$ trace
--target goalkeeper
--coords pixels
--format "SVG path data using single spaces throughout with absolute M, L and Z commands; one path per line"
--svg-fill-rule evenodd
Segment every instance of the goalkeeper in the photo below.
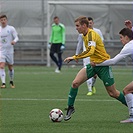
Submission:
M 52 25 L 52 29 L 50 39 L 48 46 L 48 47 L 50 50 L 50 56 L 53 61 L 54 61 L 57 66 L 57 68 L 55 70 L 56 73 L 60 73 L 62 65 L 62 55 L 63 51 L 65 48 L 65 26 L 61 23 L 59 21 L 59 17 L 55 16 L 54 19 L 54 23 Z M 55 54 L 56 52 L 57 56 L 56 58 Z

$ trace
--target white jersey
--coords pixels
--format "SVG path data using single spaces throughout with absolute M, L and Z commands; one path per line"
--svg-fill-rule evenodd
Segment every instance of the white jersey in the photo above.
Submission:
M 121 50 L 119 54 L 118 54 L 113 58 L 105 61 L 99 64 L 96 64 L 96 66 L 106 66 L 107 64 L 107 66 L 116 64 L 117 63 L 121 60 L 129 56 L 129 58 L 130 56 L 133 61 L 133 40 L 132 40 L 126 44 L 125 45 L 122 50 Z
M 0 27 L 0 53 L 3 54 L 13 54 L 14 52 L 14 46 L 10 43 L 13 41 L 17 42 L 19 40 L 18 37 L 17 33 L 14 27 L 12 26 L 7 25 L 7 26 L 3 28 L 4 27 Z

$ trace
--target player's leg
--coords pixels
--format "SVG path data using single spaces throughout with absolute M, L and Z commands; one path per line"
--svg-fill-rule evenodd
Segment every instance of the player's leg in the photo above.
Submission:
M 14 81 L 14 72 L 13 65 L 8 64 L 8 72 L 10 80 L 10 86 L 11 88 L 15 88 Z
M 6 84 L 5 80 L 6 76 L 5 71 L 5 62 L 0 62 L 0 75 L 1 81 L 2 83 L 1 88 L 6 88 Z
M 58 61 L 55 55 L 55 54 L 57 50 L 57 45 L 56 44 L 52 44 L 51 48 L 50 49 L 50 56 L 53 61 L 54 61 L 58 68 Z
M 62 53 L 58 53 L 58 68 L 61 72 L 62 62 Z
M 12 54 L 7 54 L 6 56 L 6 60 L 8 67 L 8 73 L 10 81 L 9 83 L 11 88 L 15 88 L 14 81 L 14 70 L 13 66 L 14 62 L 14 55 Z
M 74 106 L 75 99 L 77 95 L 78 91 L 78 87 L 84 82 L 87 80 L 86 68 L 82 68 L 78 73 L 72 83 L 72 85 L 70 89 L 70 91 L 68 97 L 68 107 L 66 115 L 64 118 L 65 121 L 69 120 L 71 117 L 72 113 L 76 112 L 75 111 Z
M 58 62 L 58 71 L 60 72 L 61 71 L 62 63 L 62 55 L 63 51 L 61 49 L 61 45 L 63 44 L 59 43 L 57 46 L 57 50 Z
M 86 81 L 88 89 L 87 95 L 90 96 L 94 94 L 95 92 L 96 94 L 96 90 L 94 86 L 96 79 L 96 77 L 95 76 L 91 78 Z M 90 63 L 90 58 L 88 57 L 86 58 L 84 58 L 83 61 L 84 66 L 85 66 Z
M 124 94 L 116 89 L 114 80 L 112 71 L 111 67 L 106 66 L 102 67 L 103 66 L 99 67 L 95 67 L 98 69 L 96 70 L 99 77 L 103 82 L 108 93 L 111 97 L 115 98 L 125 105 L 127 106 L 125 99 Z
M 119 91 L 115 88 L 115 84 L 114 84 L 110 86 L 105 86 L 108 93 L 111 97 L 115 98 L 123 104 L 127 106 L 127 104 L 123 93 Z
M 90 96 L 96 93 L 96 89 L 94 85 L 96 81 L 97 75 L 94 76 L 86 81 L 86 83 L 87 81 L 88 91 L 87 95 Z
M 68 120 L 71 118 L 72 112 L 73 114 L 75 110 L 74 107 L 75 98 L 76 98 L 78 91 L 78 87 L 83 83 L 89 78 L 95 75 L 95 74 L 92 67 L 89 65 L 85 66 L 87 67 L 82 68 L 76 76 L 72 83 L 72 85 L 70 89 L 70 91 L 68 97 L 68 107 L 66 115 L 64 119 L 65 120 L 67 121 Z
M 123 92 L 125 96 L 126 102 L 128 107 L 129 113 L 129 117 L 130 115 L 129 119 L 127 119 L 119 122 L 122 123 L 133 123 L 133 81 L 127 85 L 124 89 Z

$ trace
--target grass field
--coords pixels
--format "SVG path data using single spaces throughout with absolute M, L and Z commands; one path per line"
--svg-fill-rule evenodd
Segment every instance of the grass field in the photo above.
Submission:
M 97 89 L 97 93 L 92 96 L 86 96 L 87 90 L 86 83 L 80 86 L 79 92 L 75 103 L 75 107 L 76 111 L 73 115 L 70 121 L 63 121 L 59 123 L 54 123 L 49 120 L 49 113 L 51 109 L 55 108 L 59 108 L 65 113 L 64 108 L 67 107 L 67 97 L 70 87 L 71 83 L 75 76 L 78 71 L 82 67 L 63 67 L 62 72 L 63 73 L 57 74 L 54 71 L 54 67 L 49 68 L 41 66 L 15 66 L 15 79 L 16 89 L 10 89 L 8 84 L 9 80 L 7 75 L 7 89 L 1 89 L 1 94 L 0 105 L 1 113 L 0 117 L 1 123 L 1 128 L 0 133 L 133 133 L 133 124 L 120 124 L 119 121 L 128 118 L 128 109 L 118 101 L 108 96 L 108 95 L 100 79 L 97 79 L 95 86 Z M 127 67 L 113 67 L 113 70 L 117 89 L 122 91 L 124 86 L 130 82 L 133 78 L 132 69 Z

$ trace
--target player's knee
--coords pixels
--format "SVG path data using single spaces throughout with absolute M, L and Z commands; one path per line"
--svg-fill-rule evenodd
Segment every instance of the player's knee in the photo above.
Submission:
M 129 91 L 125 88 L 123 91 L 124 96 L 125 95 L 129 93 Z
M 79 87 L 79 83 L 77 81 L 73 81 L 72 84 L 73 89 L 74 88 L 78 88 Z
M 108 93 L 110 97 L 117 98 L 117 96 L 118 98 L 117 93 L 113 92 L 108 92 Z

